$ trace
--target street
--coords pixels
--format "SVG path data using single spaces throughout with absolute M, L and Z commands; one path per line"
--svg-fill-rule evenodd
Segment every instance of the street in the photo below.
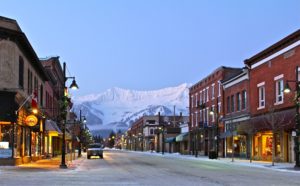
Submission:
M 251 167 L 245 167 L 237 165 L 232 165 L 211 161 L 203 161 L 161 156 L 156 156 L 147 154 L 122 151 L 113 151 L 107 150 L 104 154 L 104 159 L 94 158 L 88 161 L 85 156 L 75 161 L 76 166 L 65 169 L 59 169 L 57 166 L 51 167 L 41 164 L 37 166 L 24 166 L 14 167 L 4 166 L 0 167 L 0 185 L 92 185 L 209 185 L 265 185 L 300 185 L 299 173 L 282 172 Z

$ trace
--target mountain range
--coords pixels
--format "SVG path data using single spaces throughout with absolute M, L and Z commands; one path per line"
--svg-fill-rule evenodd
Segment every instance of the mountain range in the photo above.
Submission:
M 123 131 L 127 130 L 132 124 L 135 121 L 139 118 L 145 115 L 157 115 L 159 111 L 163 115 L 174 115 L 174 106 L 175 108 L 175 115 L 179 115 L 181 112 L 184 116 L 188 114 L 188 103 L 189 87 L 187 83 L 174 87 L 170 87 L 157 90 L 145 91 L 140 91 L 124 89 L 116 87 L 109 89 L 102 93 L 96 94 L 90 94 L 85 96 L 75 97 L 73 98 L 74 102 L 73 111 L 78 114 L 81 109 L 82 115 L 86 117 L 88 127 L 92 132 L 106 137 L 112 129 L 116 132 L 120 130 Z

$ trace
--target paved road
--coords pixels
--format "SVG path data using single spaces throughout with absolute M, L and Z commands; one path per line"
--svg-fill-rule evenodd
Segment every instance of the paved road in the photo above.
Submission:
M 100 185 L 179 185 L 183 186 L 188 185 L 203 185 L 207 186 L 214 185 L 252 185 L 259 186 L 280 185 L 284 186 L 291 185 L 300 185 L 300 173 L 295 173 L 281 172 L 265 169 L 233 165 L 211 161 L 203 161 L 187 159 L 182 159 L 171 157 L 154 156 L 137 153 L 118 151 L 105 151 L 104 155 L 104 159 L 95 159 L 87 160 L 85 157 L 77 162 L 77 166 L 64 170 L 53 167 L 49 168 L 45 168 L 37 166 L 9 167 L 0 167 L 0 185 L 32 185 Z

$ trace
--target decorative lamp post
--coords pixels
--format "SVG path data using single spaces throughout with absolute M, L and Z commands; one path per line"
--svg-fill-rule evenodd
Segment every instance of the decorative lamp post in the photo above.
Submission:
M 66 64 L 64 61 L 63 66 L 64 80 L 64 84 L 65 94 L 63 98 L 63 114 L 64 112 L 63 118 L 64 116 L 63 120 L 64 120 L 62 124 L 63 130 L 62 148 L 62 152 L 60 168 L 66 169 L 67 168 L 68 168 L 65 162 L 66 148 L 65 150 L 66 145 L 65 138 L 66 126 L 67 114 L 66 116 L 67 111 L 67 107 L 66 104 L 67 101 L 66 96 L 67 98 L 66 92 L 67 90 L 66 83 L 68 79 L 73 79 L 73 80 L 69 88 L 73 89 L 74 90 L 79 89 L 78 85 L 76 84 L 75 77 L 66 77 Z
M 296 66 L 296 80 L 287 80 L 286 83 L 284 90 L 284 93 L 289 93 L 291 92 L 291 88 L 290 88 L 288 83 L 291 82 L 295 83 L 296 96 L 295 99 L 296 113 L 295 122 L 296 122 L 295 129 L 294 142 L 295 148 L 294 146 L 295 160 L 295 168 L 300 169 L 300 155 L 299 151 L 300 151 L 299 145 L 300 127 L 299 107 L 300 102 L 299 97 L 300 99 L 300 91 L 299 72 L 299 68 L 300 67 Z

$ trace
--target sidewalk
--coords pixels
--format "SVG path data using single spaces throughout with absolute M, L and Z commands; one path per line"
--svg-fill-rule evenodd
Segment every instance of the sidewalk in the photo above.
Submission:
M 34 169 L 55 170 L 59 170 L 60 169 L 61 159 L 61 155 L 55 157 L 47 159 L 43 159 L 33 162 L 25 164 L 19 165 L 19 167 L 29 168 Z M 74 161 L 74 154 L 71 161 L 71 159 L 70 154 L 66 154 L 66 164 L 68 167 L 68 169 L 76 169 L 83 160 L 84 160 L 83 155 L 82 156 L 78 158 L 76 153 Z
M 232 163 L 232 158 L 226 158 L 210 159 L 206 156 L 201 156 L 196 157 L 193 155 L 182 155 L 178 153 L 164 153 L 164 156 L 160 153 L 153 152 L 149 151 L 145 152 L 133 151 L 129 151 L 127 152 L 139 153 L 143 153 L 149 155 L 166 157 L 171 158 L 187 159 L 204 161 L 208 161 L 220 163 L 236 165 L 243 166 L 260 168 L 276 170 L 277 171 L 288 172 L 299 173 L 300 175 L 300 169 L 294 169 L 295 163 L 274 163 L 274 166 L 272 166 L 272 162 L 260 161 L 253 161 L 250 164 L 250 160 L 244 159 L 234 158 L 234 160 Z

